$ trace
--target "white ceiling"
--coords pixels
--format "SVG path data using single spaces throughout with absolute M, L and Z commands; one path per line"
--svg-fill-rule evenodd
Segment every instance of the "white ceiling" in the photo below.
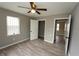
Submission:
M 28 13 L 30 14 L 26 13 L 30 10 L 26 9 L 17 7 L 19 6 L 30 7 L 30 6 L 29 2 L 0 2 L 0 7 L 10 10 L 16 12 L 26 15 L 34 17 L 48 16 L 50 15 L 63 14 L 67 14 L 71 12 L 73 10 L 77 3 L 75 2 L 36 2 L 34 3 L 38 6 L 36 7 L 43 8 L 47 8 L 47 11 L 38 11 L 42 14 L 40 15 L 39 15 L 35 13 L 36 14 Z

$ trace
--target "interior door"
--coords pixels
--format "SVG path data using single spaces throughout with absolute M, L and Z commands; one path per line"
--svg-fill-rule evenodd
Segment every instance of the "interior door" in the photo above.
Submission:
M 30 20 L 30 40 L 38 39 L 38 20 Z
M 65 55 L 69 54 L 68 53 L 68 49 L 70 37 L 70 32 L 71 20 L 71 15 L 69 15 L 68 20 L 66 24 L 67 25 L 66 28 L 67 26 L 66 31 L 67 29 L 66 34 L 65 39 L 66 37 L 65 42 Z

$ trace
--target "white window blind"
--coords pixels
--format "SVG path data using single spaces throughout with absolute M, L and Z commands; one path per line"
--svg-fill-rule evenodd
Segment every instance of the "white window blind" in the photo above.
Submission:
M 7 16 L 7 35 L 15 35 L 13 34 L 17 35 L 15 34 L 20 34 L 20 23 L 19 18 L 15 17 Z

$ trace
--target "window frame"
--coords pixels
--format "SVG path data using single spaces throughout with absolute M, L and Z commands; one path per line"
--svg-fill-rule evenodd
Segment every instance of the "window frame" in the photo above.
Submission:
M 10 16 L 6 16 L 6 22 L 7 28 L 7 36 L 18 35 L 20 34 L 20 21 L 19 17 Z M 8 17 L 16 18 L 18 21 L 18 26 L 17 24 L 18 28 L 18 33 L 16 32 L 9 34 L 11 33 L 8 33 L 9 32 L 8 27 L 9 27 L 8 22 Z M 11 26 L 11 25 L 10 24 L 10 26 Z

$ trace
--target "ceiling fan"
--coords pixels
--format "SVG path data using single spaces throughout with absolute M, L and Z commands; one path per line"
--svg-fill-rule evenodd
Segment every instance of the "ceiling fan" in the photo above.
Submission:
M 45 8 L 37 8 L 36 4 L 34 2 L 30 2 L 30 4 L 31 8 L 20 6 L 17 7 L 24 8 L 31 10 L 26 13 L 31 13 L 29 12 L 34 13 L 36 12 L 38 14 L 42 14 L 38 11 L 47 11 L 47 9 Z

